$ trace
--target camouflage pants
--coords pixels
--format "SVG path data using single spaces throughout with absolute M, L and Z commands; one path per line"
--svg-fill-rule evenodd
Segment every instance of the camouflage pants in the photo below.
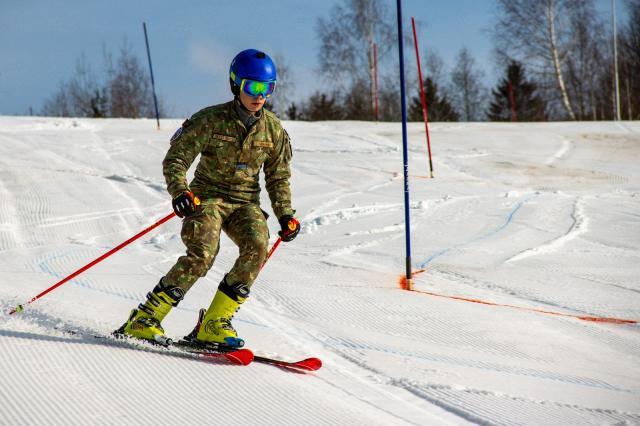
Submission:
M 259 205 L 255 203 L 245 203 L 241 204 L 227 202 L 221 199 L 208 199 L 203 201 L 194 215 L 184 219 L 181 232 L 181 237 L 187 249 L 185 256 L 181 256 L 163 279 L 163 285 L 167 287 L 177 286 L 187 292 L 200 277 L 204 277 L 213 264 L 219 249 L 221 229 L 222 229 L 239 248 L 239 256 L 232 268 L 227 275 L 227 283 L 232 284 L 240 283 L 250 286 L 256 278 L 267 255 L 269 234 L 265 216 Z

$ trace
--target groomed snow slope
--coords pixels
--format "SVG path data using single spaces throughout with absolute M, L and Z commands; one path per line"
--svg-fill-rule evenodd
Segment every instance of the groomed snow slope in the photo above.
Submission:
M 284 123 L 293 139 L 293 195 L 304 230 L 296 241 L 279 247 L 254 286 L 252 296 L 234 320 L 238 330 L 255 352 L 295 359 L 318 355 L 326 366 L 315 374 L 295 374 L 257 363 L 246 368 L 195 360 L 98 341 L 88 335 L 115 330 L 183 251 L 177 218 L 12 317 L 7 312 L 172 211 L 160 168 L 169 138 L 181 120 L 164 120 L 159 132 L 151 120 L 103 120 L 0 117 L 0 425 L 141 424 L 559 424 L 640 424 L 640 325 L 579 320 L 584 316 L 640 320 L 640 123 L 440 124 L 431 125 L 436 179 L 429 179 L 423 124 L 409 124 L 411 221 L 415 292 L 400 290 L 398 282 L 405 268 L 401 125 L 354 122 Z M 178 337 L 192 330 L 198 308 L 207 307 L 218 283 L 235 259 L 237 250 L 226 236 L 214 267 L 163 322 L 168 334 Z M 270 228 L 275 236 L 278 223 L 271 217 Z M 271 210 L 265 193 L 262 207 Z

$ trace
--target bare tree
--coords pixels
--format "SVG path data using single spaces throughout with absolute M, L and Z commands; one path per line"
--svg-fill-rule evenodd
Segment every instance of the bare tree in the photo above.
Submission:
M 295 88 L 295 84 L 293 78 L 293 74 L 288 63 L 282 54 L 275 54 L 274 58 L 277 70 L 277 87 L 275 92 L 274 92 L 272 104 L 276 113 L 281 115 L 285 114 L 287 107 L 291 102 L 291 99 Z
M 456 64 L 451 73 L 450 93 L 454 107 L 462 117 L 462 121 L 476 121 L 482 119 L 483 107 L 486 97 L 486 91 L 481 82 L 484 73 L 476 67 L 475 60 L 470 51 L 466 48 L 462 48 L 457 56 Z
M 88 117 L 151 117 L 155 114 L 151 92 L 149 76 L 144 71 L 139 60 L 125 43 L 121 49 L 118 58 L 114 61 L 110 53 L 105 49 L 104 55 L 105 71 L 102 78 L 97 78 L 83 55 L 77 62 L 74 73 L 68 81 L 60 83 L 58 90 L 44 102 L 42 113 L 46 115 Z M 165 115 L 161 101 L 159 107 L 161 115 Z
M 108 66 L 107 70 L 108 82 L 107 84 L 110 97 L 111 116 L 116 117 L 128 117 L 132 118 L 147 117 L 152 117 L 154 114 L 153 102 L 149 77 L 142 67 L 139 60 L 131 51 L 126 41 L 121 48 L 118 57 L 114 63 L 108 54 L 107 58 Z
M 108 101 L 105 91 L 101 86 L 83 54 L 76 62 L 75 70 L 73 75 L 69 81 L 60 83 L 58 90 L 52 97 L 46 100 L 42 110 L 45 115 L 62 116 L 92 117 L 98 118 L 107 116 Z
M 577 4 L 589 0 L 497 0 L 499 9 L 498 20 L 494 30 L 494 37 L 499 55 L 506 57 L 507 61 L 514 60 L 524 64 L 533 71 L 543 73 L 552 71 L 556 87 L 557 97 L 561 102 L 566 113 L 572 121 L 576 119 L 566 86 L 563 68 L 563 64 L 573 45 L 572 34 L 570 22 L 571 15 Z
M 389 18 L 388 10 L 385 4 L 379 0 L 349 0 L 341 4 L 334 6 L 328 19 L 319 18 L 317 25 L 317 32 L 321 42 L 321 47 L 318 54 L 319 68 L 320 73 L 335 85 L 336 89 L 343 92 L 356 85 L 361 86 L 363 82 L 367 82 L 370 89 L 370 96 L 368 110 L 369 116 L 373 110 L 375 77 L 373 62 L 373 43 L 377 45 L 378 57 L 382 58 L 389 53 L 395 39 L 394 28 Z
M 584 119 L 597 119 L 597 101 L 603 94 L 600 89 L 598 80 L 609 73 L 608 69 L 612 59 L 609 53 L 609 40 L 605 25 L 597 14 L 593 0 L 573 2 L 570 15 L 572 40 L 571 47 L 566 56 L 567 91 L 574 107 L 577 118 Z M 610 90 L 605 90 L 604 95 L 608 94 Z
M 389 74 L 383 77 L 379 82 L 379 86 L 380 120 L 385 121 L 400 121 L 402 112 L 401 110 L 400 93 L 400 82 L 396 75 Z
M 67 95 L 68 91 L 67 83 L 61 82 L 57 91 L 49 98 L 45 100 L 41 113 L 45 116 L 64 117 L 72 116 L 72 110 L 69 99 Z
M 556 5 L 555 0 L 546 0 L 546 25 L 548 33 L 548 39 L 549 49 L 552 59 L 554 72 L 562 98 L 563 105 L 572 120 L 576 119 L 575 114 L 571 105 L 565 85 L 562 71 L 562 67 L 560 57 L 560 42 L 561 38 L 557 36 L 557 24 Z M 565 51 L 562 56 L 567 53 Z
M 78 116 L 99 118 L 107 116 L 107 101 L 105 92 L 102 88 L 86 59 L 84 55 L 77 61 L 75 74 L 69 82 L 67 87 L 69 96 L 74 109 L 74 115 Z
M 423 77 L 428 78 L 432 81 L 433 84 L 441 88 L 441 90 L 446 86 L 445 75 L 446 75 L 446 71 L 444 62 L 442 58 L 438 53 L 430 51 L 425 51 L 424 57 L 427 59 L 423 61 L 422 65 L 424 68 L 423 73 Z
M 622 111 L 628 120 L 636 120 L 640 119 L 640 0 L 628 0 L 626 4 L 628 12 L 628 21 L 622 28 L 620 34 L 620 48 L 621 76 L 623 105 Z

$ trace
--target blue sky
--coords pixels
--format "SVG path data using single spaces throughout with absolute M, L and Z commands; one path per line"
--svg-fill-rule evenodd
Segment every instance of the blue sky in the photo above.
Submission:
M 319 46 L 316 34 L 317 17 L 328 15 L 331 8 L 338 0 L 299 0 L 249 1 L 193 0 L 186 2 L 163 0 L 112 0 L 106 1 L 78 0 L 0 0 L 0 58 L 0 115 L 25 115 L 31 106 L 36 113 L 62 81 L 71 77 L 78 57 L 84 55 L 97 74 L 102 69 L 103 45 L 116 54 L 125 39 L 147 67 L 142 26 L 144 20 L 148 26 L 157 91 L 174 117 L 184 117 L 205 106 L 226 101 L 230 98 L 227 75 L 229 63 L 237 51 L 252 47 L 283 56 L 294 74 L 296 88 L 295 97 L 302 98 L 322 88 L 322 81 L 315 71 Z M 495 7 L 494 0 L 403 0 L 405 31 L 410 31 L 410 16 L 422 22 L 419 37 L 421 51 L 426 48 L 436 51 L 450 67 L 462 46 L 470 48 L 486 76 L 486 84 L 493 85 L 497 79 L 497 71 L 493 68 L 491 39 L 487 31 L 492 26 Z M 604 14 L 610 11 L 610 0 L 597 0 L 598 9 Z M 407 67 L 415 67 L 413 49 L 405 49 Z M 395 1 L 387 0 L 391 14 L 395 18 Z

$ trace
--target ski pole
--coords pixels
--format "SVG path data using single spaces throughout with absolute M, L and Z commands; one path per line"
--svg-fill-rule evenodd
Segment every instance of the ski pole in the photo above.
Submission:
M 263 270 L 262 269 L 274 252 L 281 242 L 283 237 L 279 237 L 270 250 L 265 260 L 262 265 L 260 270 Z M 288 226 L 290 231 L 294 231 L 296 228 L 300 226 L 300 224 L 295 218 L 291 218 L 288 223 Z
M 28 305 L 44 296 L 55 289 L 84 272 L 98 263 L 110 256 L 137 239 L 176 216 L 175 211 L 166 216 L 155 223 L 109 251 L 71 274 L 50 287 L 23 304 L 21 304 L 14 308 L 8 314 L 12 315 L 18 312 L 22 312 L 25 305 Z
M 279 237 L 270 250 L 261 268 L 262 269 L 274 252 L 281 242 L 281 238 Z

